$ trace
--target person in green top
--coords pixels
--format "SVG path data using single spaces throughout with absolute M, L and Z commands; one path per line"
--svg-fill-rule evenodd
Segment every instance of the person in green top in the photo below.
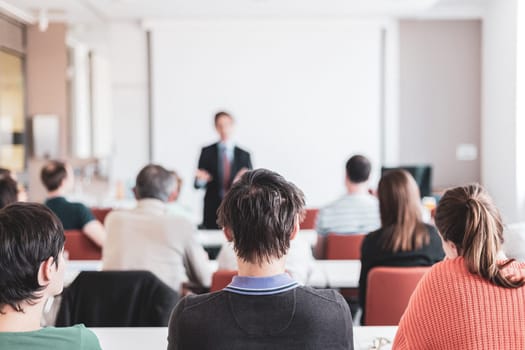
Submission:
M 65 230 L 80 230 L 92 241 L 101 248 L 105 244 L 106 234 L 103 224 L 96 219 L 90 210 L 82 203 L 69 202 L 65 197 L 74 187 L 75 178 L 73 169 L 70 165 L 60 161 L 51 160 L 45 164 L 41 171 L 41 180 L 47 191 L 47 198 L 44 204 L 53 211 L 61 221 Z
M 82 325 L 64 328 L 41 328 L 40 323 L 45 303 L 50 297 L 60 294 L 63 289 L 65 262 L 63 257 L 65 237 L 62 224 L 53 212 L 43 205 L 34 203 L 14 203 L 0 210 L 0 349 L 19 350 L 76 350 L 102 350 L 96 335 Z

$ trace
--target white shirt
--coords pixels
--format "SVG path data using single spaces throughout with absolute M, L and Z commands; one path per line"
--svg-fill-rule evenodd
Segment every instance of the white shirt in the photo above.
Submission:
M 178 292 L 182 283 L 191 280 L 209 288 L 211 282 L 212 270 L 206 253 L 196 238 L 196 228 L 189 220 L 181 216 L 170 214 L 166 204 L 156 199 L 139 200 L 136 209 L 112 211 L 105 220 L 107 238 L 103 251 L 103 270 L 147 270 L 152 272 L 164 282 Z
M 225 151 L 229 161 L 232 162 L 234 158 L 234 154 L 235 144 L 232 140 L 227 140 L 229 141 L 221 141 L 218 143 L 218 147 L 219 159 L 222 160 L 223 152 Z

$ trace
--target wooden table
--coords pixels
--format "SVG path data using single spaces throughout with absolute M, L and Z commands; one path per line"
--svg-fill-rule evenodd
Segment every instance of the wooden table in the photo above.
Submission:
M 123 349 L 130 350 L 141 350 L 145 349 L 152 350 L 167 350 L 167 328 L 159 327 L 161 328 L 92 328 L 99 339 L 102 349 L 107 350 L 119 350 Z M 354 337 L 354 349 L 359 350 L 368 350 L 375 338 L 379 337 L 383 337 L 393 341 L 397 328 L 392 325 L 387 327 L 353 327 Z M 391 349 L 391 346 L 383 346 L 382 350 Z

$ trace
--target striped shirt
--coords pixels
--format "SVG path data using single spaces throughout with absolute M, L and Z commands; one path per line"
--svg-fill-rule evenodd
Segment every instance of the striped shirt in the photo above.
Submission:
M 235 276 L 232 281 L 224 290 L 233 293 L 245 295 L 270 295 L 282 293 L 294 289 L 300 285 L 287 274 L 283 273 L 278 275 L 267 277 L 257 277 Z
M 345 234 L 362 233 L 366 233 L 377 230 L 380 226 L 379 204 L 377 198 L 369 194 L 346 194 L 334 202 L 320 210 L 317 218 L 316 231 L 321 235 L 325 235 L 329 233 Z

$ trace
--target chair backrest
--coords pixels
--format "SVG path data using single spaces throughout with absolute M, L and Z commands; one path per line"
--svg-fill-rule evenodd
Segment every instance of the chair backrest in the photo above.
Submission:
M 180 295 L 149 271 L 86 271 L 80 273 L 70 286 L 64 289 L 61 302 L 56 321 L 56 326 L 69 326 L 82 323 L 89 327 L 167 327 L 171 312 L 178 300 Z
M 112 208 L 97 208 L 93 207 L 95 208 L 91 208 L 91 211 L 97 220 L 103 224 L 107 215 L 112 211 Z
M 214 273 L 212 277 L 212 281 L 211 285 L 210 292 L 213 292 L 221 290 L 225 288 L 232 281 L 233 277 L 237 275 L 237 271 L 235 270 L 219 270 Z
M 65 249 L 68 253 L 68 258 L 71 260 L 101 260 L 102 256 L 102 249 L 87 237 L 85 233 L 80 230 L 65 230 L 65 236 L 66 240 L 65 243 Z
M 326 259 L 335 260 L 342 260 L 346 259 L 355 260 L 359 260 L 361 257 L 361 246 L 366 234 L 349 234 L 345 235 L 341 234 L 328 234 L 326 239 L 326 243 L 325 254 Z
M 300 229 L 315 229 L 316 220 L 318 215 L 319 209 L 306 209 L 306 212 L 304 220 L 302 221 L 300 225 Z
M 366 326 L 389 326 L 398 325 L 399 321 L 407 306 L 410 298 L 418 283 L 423 276 L 431 267 L 375 267 L 369 271 L 368 276 L 366 299 L 366 305 L 364 318 Z

